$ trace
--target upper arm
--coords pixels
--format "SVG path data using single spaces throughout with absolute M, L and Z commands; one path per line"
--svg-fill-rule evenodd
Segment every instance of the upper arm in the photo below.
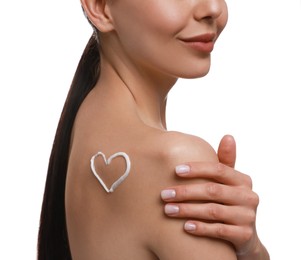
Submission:
M 197 259 L 220 259 L 229 260 L 236 259 L 236 257 L 232 247 L 224 241 L 200 237 L 192 236 L 188 234 L 183 230 L 184 220 L 167 218 L 163 213 L 159 218 L 154 218 L 149 229 L 154 231 L 156 239 L 153 240 L 153 250 L 160 260 L 167 260 L 171 259 L 175 260 L 186 259 L 188 258 L 192 260 Z M 164 147 L 160 153 L 163 158 L 164 159 L 157 162 L 161 164 L 156 166 L 161 168 L 162 175 L 155 177 L 162 188 L 163 182 L 167 189 L 167 187 L 172 185 L 183 184 L 183 181 L 174 177 L 175 176 L 174 169 L 176 165 L 191 161 L 217 161 L 217 157 L 215 152 L 210 145 L 201 139 L 196 137 L 179 134 L 170 134 L 172 135 L 166 138 Z M 156 210 L 163 212 L 163 206 L 161 203 Z M 191 182 L 198 182 L 202 180 L 191 180 Z M 188 183 L 186 179 L 184 183 Z

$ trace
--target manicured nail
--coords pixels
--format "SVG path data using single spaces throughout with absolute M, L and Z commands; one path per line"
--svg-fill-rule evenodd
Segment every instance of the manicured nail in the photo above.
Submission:
M 165 205 L 165 206 L 164 210 L 167 215 L 175 214 L 179 212 L 179 207 L 174 205 Z
M 195 231 L 196 229 L 196 225 L 192 223 L 188 222 L 186 222 L 184 226 L 184 229 L 187 231 Z
M 176 196 L 176 191 L 174 190 L 163 190 L 161 193 L 161 198 L 164 199 L 168 199 L 175 198 Z
M 190 172 L 190 167 L 187 165 L 179 165 L 177 166 L 176 166 L 175 170 L 177 174 L 182 175 L 186 174 Z

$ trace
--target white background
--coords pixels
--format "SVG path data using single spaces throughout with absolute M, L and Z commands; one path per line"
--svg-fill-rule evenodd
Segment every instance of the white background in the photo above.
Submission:
M 168 116 L 169 128 L 200 136 L 209 142 L 216 148 L 220 138 L 228 132 L 236 137 L 238 148 L 237 169 L 252 176 L 255 190 L 261 196 L 261 203 L 258 210 L 258 231 L 262 240 L 269 250 L 273 260 L 294 259 L 301 259 L 300 243 L 301 223 L 300 203 L 301 197 L 300 180 L 301 166 L 301 126 L 300 122 L 301 104 L 300 96 L 301 76 L 301 0 L 228 0 L 230 16 L 228 26 L 216 46 L 213 56 L 212 69 L 209 75 L 203 79 L 189 80 L 180 80 L 169 95 Z M 44 1 L 29 0 L 27 1 L 6 1 L 1 4 L 0 27 L 1 38 L 0 43 L 0 176 L 0 236 L 1 242 L 0 259 L 36 259 L 36 240 L 40 211 L 49 154 L 59 116 L 78 61 L 91 33 L 91 29 L 82 14 L 79 1 L 61 0 Z

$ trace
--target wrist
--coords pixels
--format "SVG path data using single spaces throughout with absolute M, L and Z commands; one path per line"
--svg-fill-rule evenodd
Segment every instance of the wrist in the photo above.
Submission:
M 268 252 L 262 243 L 258 240 L 256 246 L 246 252 L 237 253 L 237 259 L 240 260 L 270 260 L 269 254 Z

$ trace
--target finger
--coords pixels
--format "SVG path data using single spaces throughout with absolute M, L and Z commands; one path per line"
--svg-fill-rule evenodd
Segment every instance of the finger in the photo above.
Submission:
M 230 135 L 225 135 L 221 140 L 219 145 L 217 154 L 220 162 L 230 167 L 234 168 L 236 159 L 236 143 L 234 138 Z
M 251 178 L 247 175 L 239 172 L 230 167 L 225 165 L 221 163 L 209 162 L 191 162 L 184 165 L 180 165 L 176 167 L 176 174 L 181 177 L 186 178 L 198 178 L 211 179 L 216 181 L 227 185 L 240 186 L 247 186 L 252 188 L 252 182 Z
M 219 203 L 229 205 L 243 205 L 246 207 L 255 208 L 258 206 L 259 200 L 258 195 L 249 189 L 238 187 L 233 187 L 217 183 L 208 182 L 206 183 L 198 184 L 182 185 L 173 187 L 162 191 L 161 193 L 161 197 L 164 201 L 169 202 L 195 201 L 201 201 L 205 202 L 214 201 L 215 203 Z
M 198 236 L 215 238 L 225 240 L 231 242 L 236 248 L 240 248 L 251 240 L 251 239 L 254 234 L 254 230 L 252 227 L 242 226 L 230 225 L 219 223 L 208 223 L 196 221 L 187 221 L 184 225 L 184 230 L 190 234 Z
M 214 222 L 226 223 L 233 225 L 254 225 L 256 217 L 255 211 L 250 209 L 238 206 L 228 206 L 220 204 L 215 203 L 211 203 L 195 204 L 186 203 L 170 204 L 170 203 L 165 205 L 164 210 L 165 214 L 170 217 L 203 220 Z

